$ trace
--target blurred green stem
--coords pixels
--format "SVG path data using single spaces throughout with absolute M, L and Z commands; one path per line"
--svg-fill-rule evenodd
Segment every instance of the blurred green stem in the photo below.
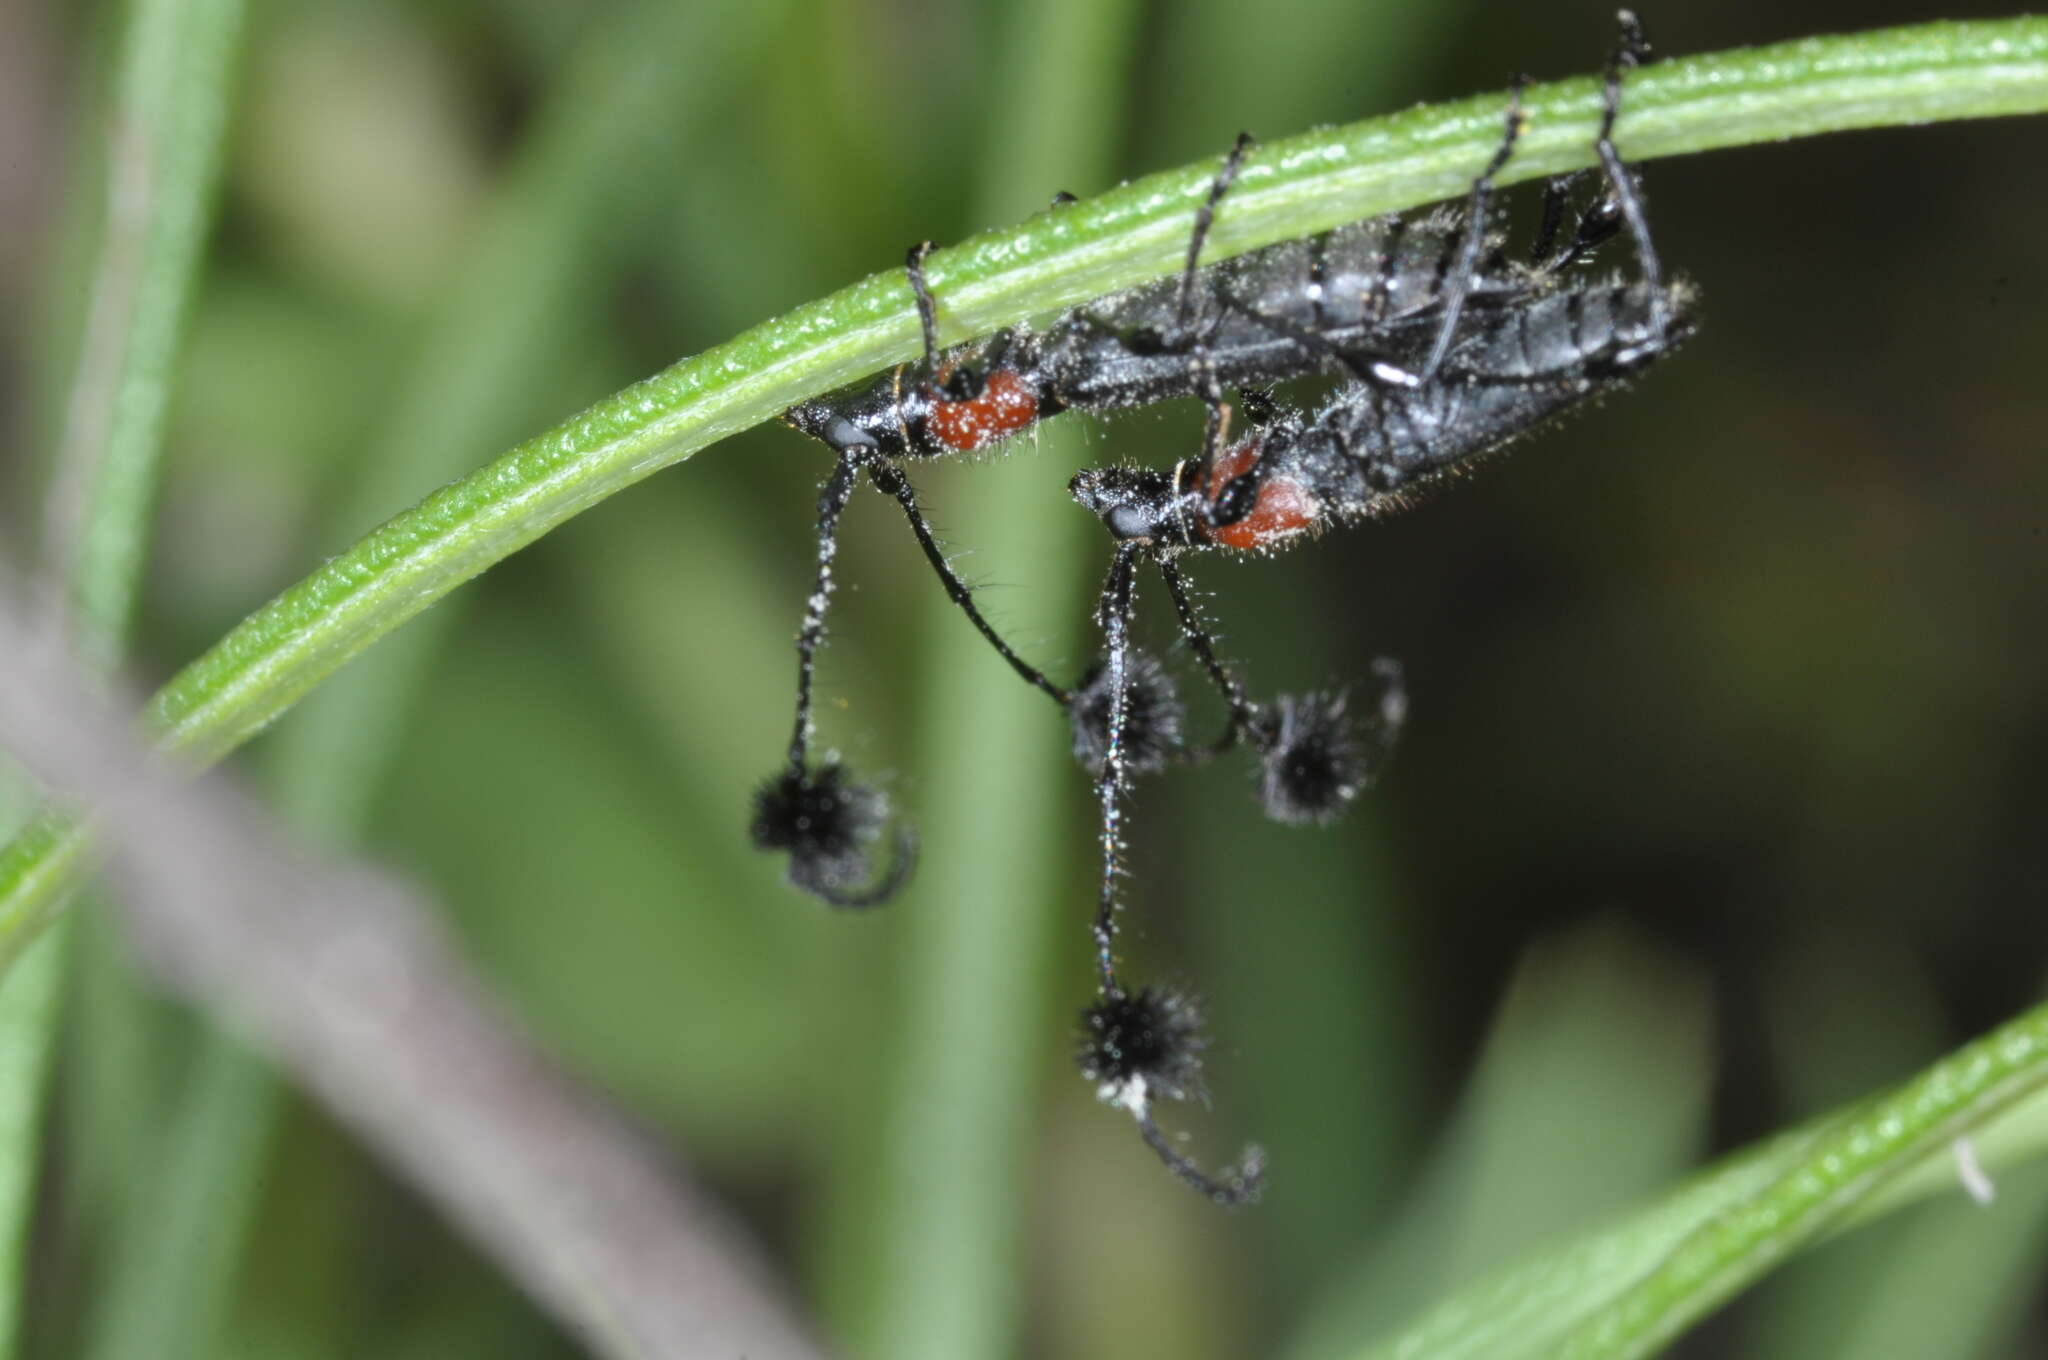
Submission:
M 730 91 L 715 75 L 748 71 L 779 6 L 755 5 L 749 24 L 714 23 L 660 0 L 617 9 L 582 39 L 493 200 L 487 220 L 448 283 L 380 437 L 369 443 L 331 520 L 338 534 L 370 522 L 397 497 L 460 475 L 462 462 L 516 431 L 548 389 L 560 342 L 635 252 L 633 240 L 661 222 L 644 200 L 666 192 L 637 168 L 664 156 L 683 128 Z M 94 1360 L 224 1354 L 220 1328 L 282 1102 L 264 1062 L 227 1036 L 207 1030 L 177 1098 L 162 1147 L 95 1307 L 87 1355 Z M 364 829 L 411 700 L 443 630 L 414 630 L 377 660 L 323 691 L 271 749 L 274 793 L 300 832 L 323 844 L 348 844 Z M 678 81 L 675 73 L 693 61 L 714 76 Z
M 211 217 L 243 16 L 242 0 L 134 0 L 123 42 L 115 101 L 106 125 L 104 219 L 51 494 L 48 557 L 61 568 L 80 638 L 109 667 L 119 653 L 140 578 L 175 366 Z
M 932 845 L 975 845 L 973 856 L 929 856 L 905 941 L 904 998 L 885 1058 L 886 1146 L 870 1224 L 881 1275 L 860 1337 L 862 1353 L 919 1360 L 1009 1354 L 1021 1332 L 1028 1269 L 1026 1217 L 1037 1086 L 1050 997 L 1051 957 L 1069 861 L 1044 847 L 1064 842 L 1071 767 L 1059 742 L 1044 741 L 1048 713 L 986 703 L 990 658 L 980 642 L 958 627 L 950 604 L 934 598 L 928 618 L 921 745 L 930 788 L 923 830 Z M 1123 114 L 1114 99 L 1123 86 L 1140 16 L 1131 0 L 1038 0 L 997 11 L 1004 48 L 1032 54 L 988 107 L 999 112 L 981 142 L 982 207 L 1022 185 L 1108 179 Z M 954 492 L 948 513 L 964 523 L 1001 520 L 1009 556 L 1047 566 L 1038 584 L 1066 598 L 1092 559 L 1075 542 L 1086 526 L 1058 496 L 997 502 L 997 488 L 981 479 Z M 1050 651 L 1071 653 L 1071 638 L 1046 638 Z M 1018 107 L 1051 112 L 1029 120 L 1008 116 Z
M 1887 1094 L 1855 1104 L 1734 1155 L 1618 1224 L 1557 1247 L 1454 1294 L 1408 1329 L 1356 1354 L 1374 1357 L 1419 1356 L 1497 1360 L 1540 1355 L 1608 1359 L 1649 1355 L 1792 1252 L 1833 1231 L 1936 1190 L 1960 1194 L 1950 1150 L 1956 1138 L 1988 1125 L 1980 1154 L 2018 1135 L 2008 1146 L 2037 1150 L 2048 1114 L 2048 1006 L 2043 1004 L 1966 1046 Z
M 1790 1252 L 1835 1224 L 1882 1184 L 1917 1166 L 1945 1159 L 1955 1139 L 2048 1083 L 2048 1006 L 2039 1007 L 1952 1054 L 1907 1083 L 1824 1131 L 1759 1191 L 1725 1207 L 1691 1233 L 1628 1291 L 1590 1316 L 1568 1336 L 1557 1354 L 1594 1360 L 1650 1355 Z
M 243 0 L 132 0 L 125 16 L 103 146 L 86 148 L 76 163 L 99 166 L 104 186 L 95 252 L 84 287 L 84 314 L 50 492 L 45 555 L 58 572 L 75 643 L 98 670 L 111 670 L 121 656 L 145 557 L 170 395 L 212 217 L 244 20 Z M 0 1147 L 0 1357 L 16 1349 L 27 1224 L 40 1144 L 40 1091 L 56 1020 L 66 948 L 61 936 L 29 955 L 0 992 Z
M 28 1229 L 42 1138 L 44 1083 L 60 999 L 65 951 L 62 933 L 50 937 L 27 955 L 0 990 L 0 1358 L 16 1355 L 27 1270 Z

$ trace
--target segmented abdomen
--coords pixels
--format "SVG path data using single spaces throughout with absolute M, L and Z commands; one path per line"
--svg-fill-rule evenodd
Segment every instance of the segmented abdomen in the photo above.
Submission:
M 1612 282 L 1560 288 L 1514 309 L 1497 310 L 1478 318 L 1451 352 L 1438 378 L 1414 390 L 1353 383 L 1341 390 L 1302 428 L 1277 432 L 1265 445 L 1266 477 L 1298 481 L 1316 491 L 1324 522 L 1344 522 L 1394 510 L 1448 471 L 1531 432 L 1653 362 L 1688 337 L 1694 326 L 1692 289 L 1681 283 L 1658 293 L 1645 284 Z

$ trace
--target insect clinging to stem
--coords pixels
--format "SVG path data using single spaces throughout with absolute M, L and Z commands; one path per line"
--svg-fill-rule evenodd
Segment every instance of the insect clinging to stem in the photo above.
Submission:
M 1693 330 L 1694 291 L 1687 282 L 1666 282 L 1649 231 L 1641 190 L 1613 146 L 1623 76 L 1647 51 L 1633 14 L 1621 12 L 1622 40 L 1609 62 L 1597 146 L 1617 215 L 1634 240 L 1641 277 L 1583 282 L 1538 269 L 1510 307 L 1469 289 L 1451 289 L 1421 360 L 1411 371 L 1384 367 L 1346 383 L 1313 415 L 1267 412 L 1242 438 L 1230 438 L 1230 409 L 1212 389 L 1203 451 L 1166 472 L 1131 468 L 1088 469 L 1074 476 L 1070 490 L 1109 530 L 1116 548 L 1095 610 L 1106 648 L 1107 726 L 1095 782 L 1101 867 L 1094 925 L 1098 1000 L 1083 1014 L 1081 1066 L 1104 1100 L 1132 1113 L 1146 1142 L 1176 1176 L 1219 1204 L 1239 1204 L 1257 1194 L 1265 1159 L 1252 1148 L 1236 1169 L 1211 1177 L 1161 1136 L 1150 1112 L 1155 1097 L 1186 1098 L 1207 1042 L 1185 1001 L 1124 983 L 1116 955 L 1125 797 L 1134 735 L 1144 738 L 1130 638 L 1137 565 L 1149 560 L 1169 589 L 1184 640 L 1227 700 L 1236 730 L 1258 750 L 1265 769 L 1260 791 L 1270 813 L 1284 820 L 1320 819 L 1359 777 L 1342 708 L 1325 700 L 1284 700 L 1270 713 L 1251 703 L 1240 680 L 1221 660 L 1178 559 L 1213 548 L 1270 554 L 1329 528 L 1376 519 L 1409 507 L 1420 493 L 1601 392 L 1613 390 L 1680 344 Z M 1474 213 L 1458 267 L 1473 267 L 1487 180 L 1505 163 L 1518 127 L 1512 105 L 1504 144 L 1473 189 Z M 1542 259 L 1555 217 L 1547 211 L 1535 254 Z
M 1620 12 L 1621 38 L 1608 64 L 1595 147 L 1605 188 L 1562 240 L 1573 175 L 1547 185 L 1537 239 L 1525 260 L 1511 259 L 1490 215 L 1493 181 L 1512 156 L 1523 124 L 1518 79 L 1510 96 L 1502 139 L 1457 212 L 1382 217 L 1202 266 L 1202 245 L 1251 145 L 1240 137 L 1199 208 L 1180 275 L 1066 312 L 1040 331 L 1017 328 L 942 351 L 920 245 L 905 265 L 924 334 L 923 362 L 792 409 L 784 418 L 832 447 L 838 460 L 819 497 L 817 578 L 800 631 L 797 715 L 786 765 L 755 795 L 755 842 L 790 854 L 790 880 L 835 906 L 868 907 L 888 897 L 908 875 L 915 842 L 899 824 L 891 863 L 877 872 L 868 861 L 889 820 L 883 795 L 810 756 L 812 688 L 834 577 L 838 520 L 861 479 L 897 501 L 948 596 L 1019 676 L 1067 710 L 1076 754 L 1094 773 L 1101 869 L 1094 924 L 1097 998 L 1084 1014 L 1079 1062 L 1103 1099 L 1131 1113 L 1145 1141 L 1176 1176 L 1223 1206 L 1258 1196 L 1265 1158 L 1253 1147 L 1235 1169 L 1210 1176 L 1158 1129 L 1154 1101 L 1203 1096 L 1199 1010 L 1184 994 L 1125 984 L 1116 954 L 1125 792 L 1131 776 L 1249 744 L 1260 759 L 1259 800 L 1271 818 L 1291 823 L 1327 821 L 1372 780 L 1400 725 L 1407 700 L 1392 662 L 1376 665 L 1379 699 L 1355 713 L 1341 694 L 1254 701 L 1203 621 L 1180 558 L 1209 549 L 1270 553 L 1325 530 L 1390 515 L 1512 441 L 1636 375 L 1681 343 L 1694 329 L 1695 290 L 1663 276 L 1639 185 L 1612 142 L 1623 78 L 1648 52 L 1633 14 Z M 925 521 L 907 473 L 909 462 L 982 448 L 1062 410 L 1115 411 L 1191 395 L 1208 411 L 1201 452 L 1166 471 L 1114 466 L 1077 473 L 1069 492 L 1108 528 L 1116 547 L 1096 607 L 1104 659 L 1071 688 L 1024 660 L 982 615 Z M 1225 731 L 1208 746 L 1188 746 L 1170 675 L 1130 643 L 1138 566 L 1149 561 L 1169 590 L 1183 640 L 1227 708 Z M 1337 376 L 1340 387 L 1312 414 L 1273 402 L 1262 385 L 1319 373 Z M 1634 243 L 1638 277 L 1585 280 L 1577 268 L 1624 230 Z
M 1210 227 L 1248 155 L 1251 139 L 1239 137 L 1195 213 L 1184 268 L 1175 276 L 1071 309 L 1040 329 L 1017 327 L 943 350 L 937 345 L 936 304 L 921 267 L 928 245 L 914 247 L 905 266 L 922 325 L 926 357 L 870 381 L 791 408 L 784 420 L 826 442 L 838 459 L 818 499 L 818 572 L 798 636 L 799 676 L 794 727 L 785 763 L 756 793 L 754 837 L 758 845 L 790 854 L 791 882 L 837 906 L 869 906 L 887 898 L 908 877 L 915 839 L 899 824 L 887 868 L 869 865 L 890 818 L 887 797 L 855 779 L 832 758 L 814 763 L 810 750 L 815 666 L 835 586 L 838 520 L 863 479 L 896 501 L 949 597 L 1019 677 L 1057 702 L 1075 719 L 1077 753 L 1086 753 L 1090 681 L 1064 686 L 1024 659 L 984 617 L 926 521 L 910 478 L 910 462 L 978 450 L 1062 410 L 1112 412 L 1193 396 L 1220 407 L 1222 391 L 1326 372 L 1390 392 L 1412 387 L 1450 358 L 1456 340 L 1557 290 L 1572 270 L 1619 230 L 1624 211 L 1612 194 L 1597 197 L 1563 239 L 1571 176 L 1546 186 L 1542 230 L 1528 262 L 1512 260 L 1488 216 L 1493 175 L 1507 162 L 1520 126 L 1519 104 L 1511 100 L 1506 134 L 1461 208 L 1412 217 L 1384 215 L 1205 266 L 1200 261 Z M 1233 722 L 1217 744 L 1173 748 L 1161 760 L 1202 760 L 1248 735 L 1245 708 L 1226 691 Z

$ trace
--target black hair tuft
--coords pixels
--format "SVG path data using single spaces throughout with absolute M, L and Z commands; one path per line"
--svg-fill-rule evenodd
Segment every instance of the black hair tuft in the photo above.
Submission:
M 1126 714 L 1123 730 L 1124 768 L 1130 774 L 1150 774 L 1161 770 L 1181 752 L 1184 736 L 1185 711 L 1171 677 L 1159 661 L 1146 652 L 1132 650 L 1126 665 Z M 1072 736 L 1072 750 L 1077 760 L 1090 771 L 1099 771 L 1106 756 L 1111 700 L 1107 663 L 1097 660 L 1074 689 L 1068 710 Z
M 1204 1099 L 1207 1094 L 1201 1080 L 1201 1052 L 1208 1046 L 1198 1006 L 1190 997 L 1171 991 L 1143 987 L 1134 993 L 1119 991 L 1108 994 L 1084 1011 L 1077 1058 L 1083 1074 L 1098 1085 L 1100 1095 L 1111 1103 L 1141 1106 L 1153 1098 Z
M 1300 696 L 1283 695 L 1277 700 L 1272 743 L 1263 751 L 1258 797 L 1268 817 L 1287 824 L 1326 823 L 1339 815 L 1366 785 L 1372 772 L 1348 715 L 1344 696 L 1314 693 Z
M 914 859 L 914 839 L 907 830 L 898 830 L 895 859 L 878 878 L 869 865 L 869 855 L 890 815 L 888 797 L 875 787 L 850 781 L 842 765 L 828 763 L 813 770 L 792 766 L 767 779 L 754 793 L 751 835 L 756 848 L 789 853 L 788 881 L 832 905 L 842 907 L 869 907 L 888 899 L 904 881 Z

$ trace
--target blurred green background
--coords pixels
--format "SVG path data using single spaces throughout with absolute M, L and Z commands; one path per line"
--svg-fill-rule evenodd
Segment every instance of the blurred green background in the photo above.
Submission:
M 884 779 L 926 836 L 920 879 L 884 913 L 827 915 L 745 845 L 746 797 L 784 742 L 821 451 L 780 427 L 740 436 L 583 515 L 377 648 L 243 758 L 311 834 L 397 863 L 439 893 L 476 959 L 547 1047 L 634 1110 L 762 1233 L 833 1343 L 854 1356 L 1328 1356 L 1391 1328 L 1470 1275 L 1637 1202 L 1707 1158 L 1896 1079 L 2039 995 L 2048 786 L 2048 474 L 2043 461 L 2048 129 L 2020 122 L 1873 133 L 1655 164 L 1646 181 L 1664 258 L 1703 286 L 1705 330 L 1676 362 L 1406 518 L 1269 561 L 1191 564 L 1257 691 L 1346 685 L 1384 654 L 1406 665 L 1413 713 L 1391 774 L 1348 822 L 1318 833 L 1263 822 L 1236 763 L 1143 787 L 1125 918 L 1135 976 L 1184 983 L 1210 1000 L 1214 1109 L 1164 1112 L 1215 1163 L 1255 1136 L 1275 1164 L 1266 1204 L 1226 1217 L 1177 1186 L 1072 1071 L 1070 1025 L 1089 988 L 1090 810 L 1060 714 L 1009 676 L 943 601 L 892 509 L 857 500 L 822 684 L 824 740 Z M 276 0 L 251 13 L 215 241 L 194 308 L 132 675 L 153 685 L 326 553 L 578 405 L 902 257 L 1129 176 L 1220 154 L 1241 127 L 1269 135 L 1597 66 L 1614 28 L 1604 4 L 982 4 Z M 314 1109 L 268 1088 L 188 1017 L 149 997 L 102 913 L 82 918 L 40 1195 L 24 1355 L 568 1356 L 578 1351 Z M 6 529 L 25 544 L 76 333 L 114 7 L 20 2 L 0 10 L 0 308 Z M 1945 1357 L 2041 1353 L 2048 1176 L 2018 1172 L 1991 1215 L 1956 1200 L 1910 1211 L 1805 1258 L 1680 1345 L 1679 1355 Z M 1060 675 L 1080 669 L 1104 542 L 1061 488 L 1088 461 L 1171 461 L 1200 431 L 1193 407 L 1057 425 L 1000 457 L 928 470 L 922 495 L 1001 627 Z M 1685 52 L 1936 17 L 1900 3 L 1650 8 L 1652 41 Z M 182 1194 L 208 1235 L 178 1250 L 191 1290 L 151 1304 L 149 1229 Z

